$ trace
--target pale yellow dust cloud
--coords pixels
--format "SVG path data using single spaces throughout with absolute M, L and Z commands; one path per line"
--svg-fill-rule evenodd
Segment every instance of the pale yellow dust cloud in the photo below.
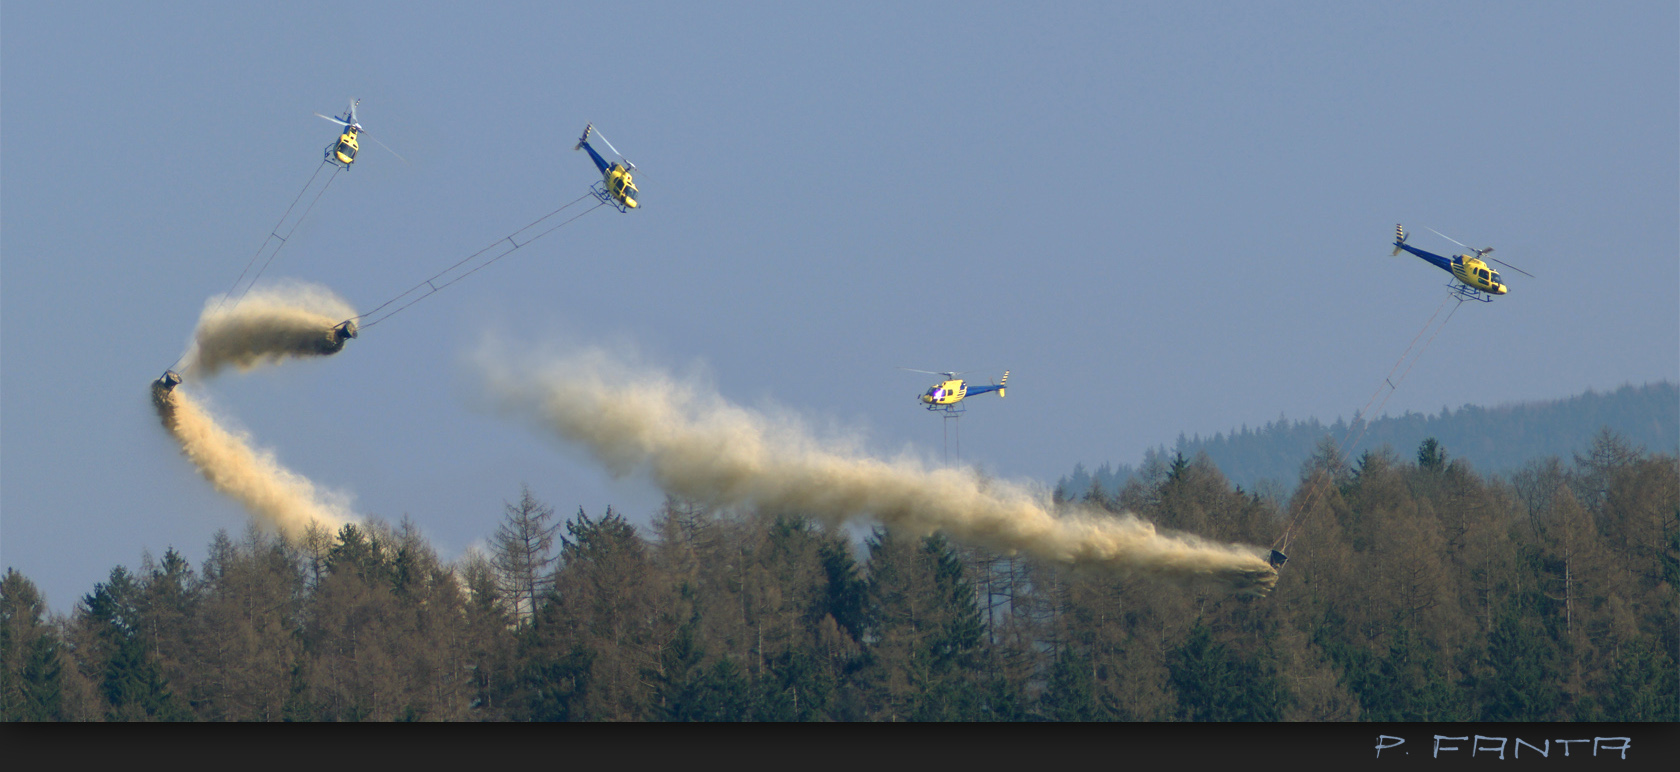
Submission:
M 167 430 L 180 444 L 184 453 L 217 491 L 234 499 L 261 520 L 277 528 L 289 539 L 301 539 L 308 524 L 315 521 L 333 532 L 351 519 L 346 501 L 319 490 L 309 480 L 283 467 L 269 452 L 253 448 L 248 437 L 220 426 L 210 414 L 179 388 L 170 389 L 154 384 L 153 399 L 159 416 Z
M 346 340 L 356 334 L 355 322 L 341 325 L 356 314 L 350 305 L 326 288 L 300 283 L 289 283 L 250 291 L 241 298 L 213 297 L 206 303 L 187 353 L 183 356 L 183 376 L 208 378 L 229 365 L 242 371 L 292 358 L 330 355 L 342 349 Z
M 985 479 L 964 469 L 930 467 L 910 457 L 889 461 L 869 457 L 849 442 L 820 442 L 795 419 L 778 419 L 730 404 L 714 393 L 656 372 L 639 372 L 598 350 L 560 359 L 540 368 L 512 369 L 502 364 L 511 358 L 488 352 L 482 359 L 491 390 L 504 409 L 533 419 L 565 440 L 579 444 L 617 476 L 643 472 L 667 493 L 724 506 L 747 506 L 763 512 L 809 515 L 835 523 L 864 518 L 920 534 L 940 531 L 961 542 L 1027 555 L 1077 568 L 1181 582 L 1214 581 L 1254 594 L 1268 592 L 1278 578 L 1262 547 L 1211 542 L 1192 535 L 1164 533 L 1137 516 L 1085 511 L 1055 511 L 1047 495 L 1021 483 Z

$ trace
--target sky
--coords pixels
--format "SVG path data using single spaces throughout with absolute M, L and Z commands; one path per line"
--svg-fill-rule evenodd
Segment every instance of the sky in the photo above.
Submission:
M 573 143 L 590 121 L 636 164 L 644 208 L 626 215 L 602 208 L 372 328 L 334 357 L 216 379 L 193 392 L 288 467 L 351 500 L 358 515 L 413 520 L 447 559 L 490 537 L 523 484 L 564 516 L 609 506 L 644 525 L 663 497 L 644 479 L 613 479 L 583 452 L 488 408 L 481 352 L 604 349 L 704 383 L 736 405 L 799 416 L 818 433 L 858 435 L 873 453 L 943 457 L 943 421 L 914 402 L 933 378 L 899 368 L 964 371 L 981 384 L 1010 370 L 1008 397 L 978 397 L 960 423 L 960 458 L 994 476 L 1052 484 L 1076 464 L 1137 463 L 1146 448 L 1284 417 L 1332 421 L 1361 409 L 1446 295 L 1446 274 L 1389 246 L 1398 222 L 1424 250 L 1454 252 L 1429 226 L 1535 274 L 1505 272 L 1510 295 L 1461 307 L 1384 405 L 1387 414 L 1549 399 L 1680 377 L 1680 8 L 1673 3 L 630 3 L 97 3 L 12 1 L 0 6 L 0 561 L 31 578 L 61 614 L 114 568 L 173 547 L 198 564 L 217 528 L 240 533 L 249 517 L 199 478 L 153 415 L 146 388 L 181 354 L 207 299 L 230 288 L 338 133 L 312 113 L 340 114 L 352 96 L 372 142 L 326 192 L 263 277 L 319 283 L 366 310 L 579 195 L 600 175 Z

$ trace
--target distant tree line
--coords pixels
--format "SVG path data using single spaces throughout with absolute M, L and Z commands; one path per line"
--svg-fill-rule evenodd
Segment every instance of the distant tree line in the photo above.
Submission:
M 1568 462 L 1547 456 L 1506 477 L 1483 476 L 1431 439 L 1411 459 L 1376 450 L 1342 466 L 1326 444 L 1301 469 L 1299 490 L 1287 505 L 1232 485 L 1205 454 L 1147 463 L 1116 495 L 1094 484 L 1078 503 L 1221 540 L 1271 544 L 1287 514 L 1302 513 L 1277 590 L 1265 598 L 1073 571 L 1025 558 L 960 547 L 941 536 L 876 530 L 859 549 L 844 533 L 797 516 L 723 512 L 671 498 L 643 533 L 613 510 L 561 519 L 527 491 L 511 504 L 488 552 L 444 563 L 412 523 L 349 525 L 290 544 L 253 527 L 237 539 L 220 531 L 196 569 L 172 549 L 132 571 L 119 565 L 65 616 L 51 615 L 32 582 L 12 569 L 0 581 L 3 716 L 10 721 L 479 721 L 795 721 L 1140 720 L 1229 721 L 1679 720 L 1680 463 L 1674 454 L 1644 452 L 1606 431 Z
M 1436 415 L 1413 413 L 1374 419 L 1362 433 L 1343 419 L 1327 426 L 1315 418 L 1292 421 L 1283 416 L 1256 428 L 1245 426 L 1208 437 L 1180 435 L 1170 451 L 1166 446 L 1146 451 L 1144 463 L 1152 457 L 1169 458 L 1175 453 L 1190 459 L 1205 451 L 1232 483 L 1258 492 L 1271 487 L 1284 492 L 1296 482 L 1299 466 L 1326 436 L 1353 443 L 1342 451 L 1349 458 L 1384 447 L 1413 448 L 1431 436 L 1486 473 L 1513 473 L 1530 459 L 1568 455 L 1591 442 L 1596 432 L 1609 427 L 1630 444 L 1665 453 L 1680 452 L 1680 389 L 1673 382 L 1666 381 L 1638 386 L 1626 385 L 1604 394 L 1590 391 L 1566 399 L 1491 407 L 1464 405 L 1456 411 L 1445 407 Z M 1134 466 L 1105 464 L 1092 471 L 1080 464 L 1057 485 L 1076 494 L 1087 491 L 1093 478 L 1100 481 L 1116 494 L 1139 469 Z

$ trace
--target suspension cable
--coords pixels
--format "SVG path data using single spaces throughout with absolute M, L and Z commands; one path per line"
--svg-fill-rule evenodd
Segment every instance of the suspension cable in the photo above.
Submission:
M 605 204 L 599 204 L 522 241 L 517 240 L 519 236 L 582 201 L 595 196 L 592 192 L 586 194 L 537 219 L 508 235 L 500 238 L 474 253 L 424 280 L 367 312 L 352 317 L 350 321 L 358 321 L 360 329 L 367 329 L 499 260 L 515 251 L 592 212 Z M 441 284 L 440 279 L 504 243 L 512 246 Z M 424 292 L 393 309 L 382 314 L 380 312 L 395 303 L 425 288 Z
M 282 235 L 281 231 L 296 206 L 313 186 L 321 171 L 330 162 L 323 160 L 317 167 L 265 239 L 244 267 L 227 292 L 219 296 L 212 312 L 218 312 L 232 298 L 235 309 L 283 248 L 291 236 L 306 218 L 335 179 L 342 167 L 337 167 L 300 216 Z M 275 242 L 279 243 L 263 262 L 244 289 L 238 289 L 257 260 Z M 185 357 L 184 352 L 166 370 L 173 371 Z
M 1376 412 L 1381 411 L 1415 365 L 1463 304 L 1463 298 L 1458 298 L 1458 303 L 1434 331 L 1401 373 L 1399 380 L 1394 380 L 1394 374 L 1407 359 L 1419 339 L 1428 331 L 1447 302 L 1456 299 L 1450 292 L 1397 360 L 1364 407 L 1357 413 L 1340 441 L 1336 445 L 1330 458 L 1329 477 L 1333 477 L 1335 468 L 1340 464 L 1344 450 L 1351 451 L 1363 437 L 1371 424 L 1368 416 L 1379 395 L 1383 395 L 1381 403 L 1376 405 Z M 1324 489 L 1324 483 L 1315 476 L 1304 506 L 1288 519 L 1283 535 L 1274 544 L 1274 549 L 1287 552 L 1296 529 L 1312 511 L 1317 499 Z
M 244 296 L 255 285 L 268 266 L 278 254 L 290 237 L 306 218 L 343 168 L 335 166 L 334 171 L 299 218 L 287 231 L 286 236 L 279 236 L 277 232 L 271 233 L 271 238 L 279 239 L 281 243 L 263 264 L 251 281 L 235 300 L 236 305 Z
M 317 167 L 312 175 L 288 207 L 285 212 L 244 268 L 218 304 L 217 309 L 229 297 L 233 296 L 252 266 L 272 242 L 278 241 L 279 245 L 264 263 L 262 267 L 252 279 L 253 286 L 268 265 L 285 245 L 286 241 L 309 212 L 336 176 L 337 170 L 336 166 L 334 174 L 328 181 L 299 219 L 287 232 L 285 236 L 281 236 L 279 232 L 298 203 L 313 185 L 321 170 L 329 163 L 323 160 Z M 244 293 L 240 292 L 241 299 Z M 248 285 L 246 291 L 250 290 Z

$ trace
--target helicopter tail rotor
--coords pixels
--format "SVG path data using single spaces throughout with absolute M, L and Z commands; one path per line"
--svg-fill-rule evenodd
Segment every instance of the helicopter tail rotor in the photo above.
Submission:
M 1396 225 L 1396 236 L 1395 247 L 1390 256 L 1397 256 L 1402 250 L 1402 246 L 1405 243 L 1407 235 L 1400 224 Z
M 586 128 L 577 143 L 574 147 L 574 151 L 581 150 L 588 139 L 593 129 L 592 122 L 586 125 Z
M 318 113 L 313 113 L 317 116 L 345 127 L 360 131 L 361 127 L 356 116 L 356 107 L 360 100 L 356 99 L 352 99 L 345 114 L 342 118 L 335 116 L 331 117 Z
M 1009 371 L 1005 370 L 1001 379 L 998 385 L 999 386 L 998 393 L 999 397 L 1002 398 L 1006 396 L 1006 387 Z

